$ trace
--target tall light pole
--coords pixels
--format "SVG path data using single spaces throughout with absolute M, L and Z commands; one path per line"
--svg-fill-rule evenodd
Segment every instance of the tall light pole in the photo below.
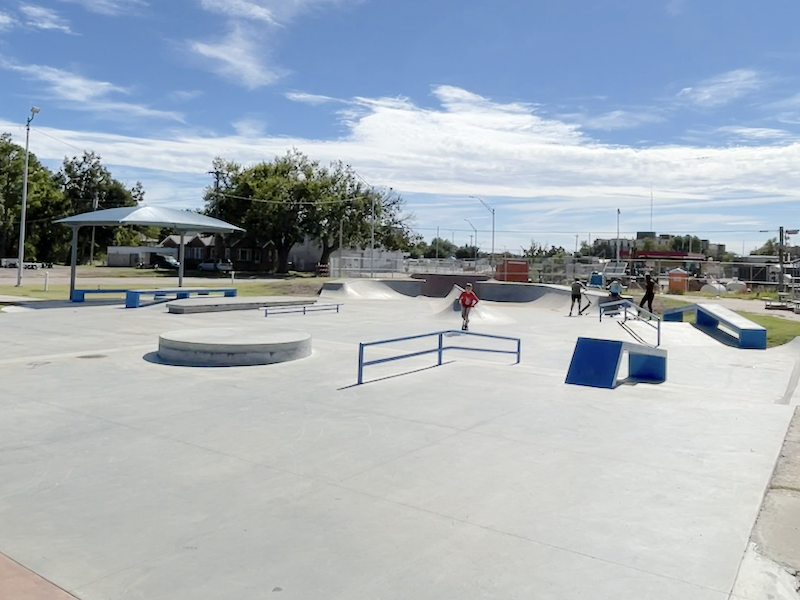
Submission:
M 371 248 L 370 273 L 370 278 L 374 278 L 374 258 L 375 236 L 375 195 L 373 190 L 372 197 L 371 211 L 372 215 L 371 222 Z
M 492 261 L 489 263 L 493 264 L 494 259 L 495 247 L 495 209 L 491 207 L 481 198 L 477 196 L 471 195 L 470 198 L 478 199 L 485 208 L 491 213 L 492 217 L 492 232 L 491 251 Z
M 475 235 L 474 240 L 475 238 L 475 259 L 477 263 L 478 253 L 478 243 L 477 230 L 471 222 L 467 219 L 464 220 L 470 225 L 473 230 Z
M 22 198 L 20 220 L 20 226 L 19 247 L 17 269 L 17 278 L 16 287 L 22 286 L 22 274 L 24 266 L 25 251 L 24 246 L 25 242 L 26 210 L 28 182 L 29 148 L 30 125 L 34 118 L 41 110 L 36 107 L 31 107 L 31 114 L 26 123 L 26 140 L 23 179 Z
M 620 258 L 620 239 L 619 226 L 620 214 L 620 210 L 618 207 L 617 212 L 617 225 L 616 248 L 616 259 L 617 269 L 619 264 Z

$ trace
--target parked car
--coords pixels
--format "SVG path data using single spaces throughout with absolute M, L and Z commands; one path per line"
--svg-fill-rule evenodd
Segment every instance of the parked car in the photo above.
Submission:
M 141 263 L 137 266 L 140 268 L 156 268 L 172 270 L 179 270 L 180 264 L 173 256 L 158 254 L 151 255 L 150 263 Z
M 231 261 L 227 259 L 215 259 L 217 260 L 207 261 L 198 265 L 197 270 L 203 272 L 229 272 L 233 270 L 233 265 Z

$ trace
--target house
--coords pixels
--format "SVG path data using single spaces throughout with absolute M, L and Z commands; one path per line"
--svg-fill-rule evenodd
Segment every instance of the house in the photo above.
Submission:
M 185 255 L 184 260 L 186 269 L 194 269 L 201 263 L 212 259 L 216 257 L 215 246 L 215 236 L 187 232 L 184 235 Z M 169 235 L 158 245 L 165 248 L 179 248 L 181 235 Z

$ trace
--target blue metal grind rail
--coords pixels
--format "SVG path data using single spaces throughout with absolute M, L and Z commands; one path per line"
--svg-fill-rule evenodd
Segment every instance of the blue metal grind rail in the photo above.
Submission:
M 516 338 L 455 330 L 444 331 L 365 343 L 359 343 L 358 385 L 362 385 L 364 367 L 413 357 L 437 353 L 437 366 L 442 366 L 443 352 L 447 350 L 460 350 L 506 354 L 515 354 L 517 359 L 515 364 L 519 364 L 521 356 L 521 340 Z M 364 362 L 364 349 L 369 346 L 374 346 L 434 336 L 438 336 L 438 347 L 428 350 L 413 352 L 397 356 Z M 507 350 L 480 348 L 474 348 L 462 346 L 444 346 L 444 337 L 450 335 L 462 335 L 516 342 L 516 350 Z

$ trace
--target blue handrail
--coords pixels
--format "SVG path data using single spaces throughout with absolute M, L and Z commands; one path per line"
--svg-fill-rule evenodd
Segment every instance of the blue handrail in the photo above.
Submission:
M 507 354 L 515 354 L 517 359 L 515 364 L 519 364 L 521 359 L 521 340 L 517 338 L 453 330 L 444 331 L 390 339 L 359 344 L 358 385 L 363 384 L 363 367 L 424 355 L 437 353 L 437 366 L 442 366 L 443 352 L 447 350 L 461 350 Z M 403 355 L 369 361 L 364 362 L 364 351 L 365 347 L 424 338 L 438 335 L 438 347 L 433 349 L 407 353 Z M 516 350 L 508 350 L 473 348 L 461 346 L 444 346 L 443 339 L 446 334 L 465 335 L 516 342 Z

